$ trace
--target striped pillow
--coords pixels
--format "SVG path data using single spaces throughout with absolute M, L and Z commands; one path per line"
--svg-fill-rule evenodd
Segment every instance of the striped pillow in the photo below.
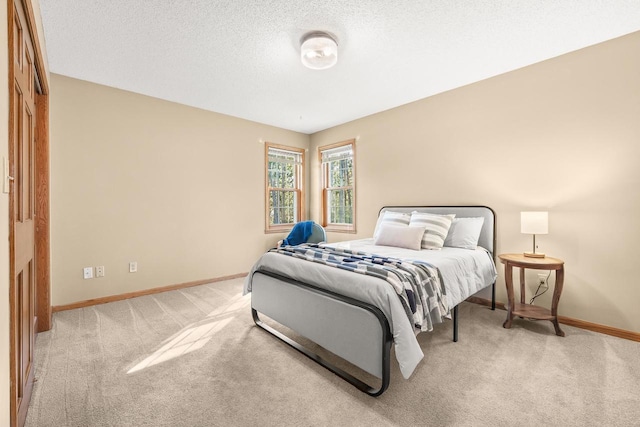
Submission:
M 374 233 L 374 239 L 377 239 L 380 232 L 381 227 L 384 225 L 409 226 L 411 218 L 411 214 L 401 212 L 385 211 L 379 220 L 376 226 Z
M 455 214 L 439 215 L 414 211 L 411 215 L 410 226 L 423 226 L 427 228 L 423 236 L 421 246 L 424 249 L 438 250 L 442 248 L 450 227 L 455 216 Z

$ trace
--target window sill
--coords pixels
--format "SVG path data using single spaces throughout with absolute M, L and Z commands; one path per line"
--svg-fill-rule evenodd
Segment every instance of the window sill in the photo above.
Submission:
M 351 226 L 345 226 L 329 224 L 324 226 L 326 232 L 332 232 L 343 233 L 356 234 L 357 231 L 356 231 L 355 227 Z

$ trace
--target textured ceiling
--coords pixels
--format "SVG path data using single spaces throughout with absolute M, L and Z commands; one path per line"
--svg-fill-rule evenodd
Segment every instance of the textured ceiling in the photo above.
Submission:
M 406 0 L 315 0 L 40 0 L 50 71 L 56 73 L 305 133 L 311 133 L 623 35 L 640 30 L 640 0 L 470 0 L 466 1 Z M 339 45 L 338 65 L 328 70 L 316 71 L 304 68 L 299 59 L 299 46 L 302 35 L 311 30 L 325 30 L 335 35 Z

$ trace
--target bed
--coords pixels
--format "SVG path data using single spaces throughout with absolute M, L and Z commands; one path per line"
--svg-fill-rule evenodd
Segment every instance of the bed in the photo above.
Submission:
M 376 227 L 377 234 L 383 219 L 393 214 L 411 214 L 415 212 L 439 215 L 455 215 L 456 222 L 482 218 L 481 229 L 477 238 L 477 248 L 444 247 L 440 250 L 413 250 L 397 247 L 374 245 L 374 239 L 363 239 L 298 249 L 302 251 L 336 250 L 351 253 L 373 253 L 377 256 L 399 258 L 430 266 L 429 271 L 436 272 L 430 280 L 442 287 L 442 295 L 438 296 L 439 309 L 428 308 L 437 314 L 433 323 L 419 325 L 407 316 L 407 306 L 385 280 L 305 260 L 275 252 L 267 252 L 256 263 L 245 281 L 245 293 L 251 292 L 251 309 L 255 324 L 291 346 L 369 395 L 380 396 L 387 388 L 390 381 L 390 351 L 393 343 L 401 373 L 405 378 L 409 377 L 424 355 L 416 338 L 417 333 L 441 326 L 443 309 L 451 313 L 453 326 L 453 341 L 458 341 L 458 304 L 470 296 L 491 286 L 492 309 L 495 309 L 495 280 L 497 276 L 494 260 L 495 240 L 495 214 L 490 208 L 482 206 L 390 206 L 381 209 Z M 379 379 L 381 384 L 375 388 L 317 355 L 276 328 L 260 320 L 260 313 L 288 328 Z

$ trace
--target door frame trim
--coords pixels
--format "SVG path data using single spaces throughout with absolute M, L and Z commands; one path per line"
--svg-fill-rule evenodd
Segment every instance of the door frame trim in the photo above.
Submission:
M 50 330 L 52 326 L 52 313 L 50 283 L 50 157 L 49 134 L 49 94 L 36 94 L 36 131 L 35 154 L 35 196 L 36 222 L 35 227 L 36 290 L 36 314 L 38 319 L 36 333 Z
M 49 83 L 44 61 L 43 50 L 40 44 L 32 0 L 13 0 L 7 2 L 8 42 L 8 71 L 9 105 L 13 106 L 14 66 L 14 42 L 13 38 L 14 2 L 21 4 L 26 15 L 27 25 L 34 49 L 36 74 L 39 80 L 41 93 L 36 96 L 35 184 L 34 204 L 36 209 L 35 236 L 35 252 L 34 256 L 36 269 L 35 279 L 36 297 L 35 313 L 38 320 L 35 333 L 51 329 L 52 324 L 51 317 L 50 286 L 50 186 L 49 115 Z M 18 420 L 18 409 L 16 376 L 17 372 L 16 347 L 16 337 L 17 311 L 15 305 L 15 238 L 14 234 L 15 218 L 15 192 L 12 188 L 9 195 L 9 276 L 10 330 L 10 420 L 12 427 L 22 424 L 25 420 Z M 8 133 L 10 170 L 15 171 L 14 157 L 13 124 L 15 119 L 12 108 L 10 108 Z

